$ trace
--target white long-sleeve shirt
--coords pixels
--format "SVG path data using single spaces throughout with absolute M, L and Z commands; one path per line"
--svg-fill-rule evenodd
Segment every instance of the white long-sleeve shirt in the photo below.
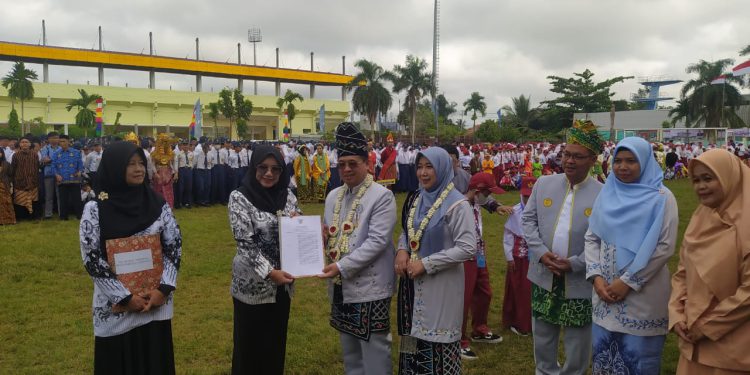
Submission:
M 210 170 L 214 166 L 213 162 L 209 158 L 207 153 L 204 153 L 201 147 L 197 147 L 193 153 L 193 163 L 195 169 L 205 170 L 204 169 Z
M 102 152 L 91 151 L 86 157 L 84 163 L 84 171 L 87 173 L 96 172 L 98 168 L 102 156 Z
M 231 169 L 238 169 L 240 168 L 240 164 L 239 153 L 238 153 L 234 150 L 229 150 L 228 155 L 227 163 Z

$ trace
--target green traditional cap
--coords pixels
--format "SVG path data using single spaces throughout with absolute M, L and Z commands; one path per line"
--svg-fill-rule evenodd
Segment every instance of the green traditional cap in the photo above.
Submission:
M 596 154 L 602 154 L 604 142 L 599 134 L 596 126 L 591 120 L 575 120 L 572 128 L 568 129 L 568 144 L 578 144 L 590 150 Z

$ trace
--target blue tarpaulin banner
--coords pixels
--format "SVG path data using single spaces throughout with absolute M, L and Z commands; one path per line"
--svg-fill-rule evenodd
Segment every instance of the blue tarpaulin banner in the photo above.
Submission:
M 322 105 L 319 110 L 319 133 L 321 134 L 325 133 L 325 105 Z

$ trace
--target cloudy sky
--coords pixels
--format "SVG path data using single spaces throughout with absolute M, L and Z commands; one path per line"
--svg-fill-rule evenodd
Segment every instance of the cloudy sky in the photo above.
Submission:
M 486 98 L 489 117 L 519 94 L 531 95 L 533 105 L 556 96 L 549 91 L 549 75 L 570 76 L 589 68 L 598 80 L 620 75 L 641 77 L 654 76 L 687 79 L 686 66 L 699 60 L 735 59 L 736 64 L 745 60 L 737 52 L 750 43 L 747 0 L 724 0 L 719 3 L 701 0 L 443 0 L 440 5 L 440 40 L 439 89 L 451 101 L 462 103 L 475 90 Z M 281 48 L 281 67 L 310 69 L 310 52 L 315 52 L 315 70 L 341 72 L 341 56 L 346 56 L 346 73 L 353 73 L 356 59 L 371 59 L 387 69 L 404 62 L 407 53 L 432 61 L 433 0 L 284 0 L 268 1 L 228 0 L 206 1 L 162 1 L 142 0 L 99 2 L 68 0 L 26 0 L 4 3 L 0 40 L 36 44 L 41 42 L 41 20 L 46 19 L 49 45 L 98 49 L 97 26 L 102 25 L 105 50 L 148 53 L 148 31 L 153 31 L 157 55 L 195 58 L 195 37 L 201 38 L 201 59 L 237 62 L 237 43 L 242 41 L 243 61 L 252 60 L 252 47 L 247 41 L 247 28 L 260 26 L 264 39 L 257 47 L 257 65 L 275 65 L 275 47 Z M 96 83 L 95 68 L 50 67 L 51 82 Z M 105 80 L 112 85 L 148 86 L 148 73 L 105 70 Z M 193 77 L 157 73 L 157 89 L 191 90 L 196 83 Z M 627 98 L 639 88 L 638 79 L 614 86 L 617 98 Z M 204 92 L 237 84 L 232 80 L 203 78 Z M 338 88 L 317 88 L 317 97 L 336 99 L 341 95 Z M 260 94 L 273 94 L 273 83 L 259 83 Z M 282 85 L 308 96 L 307 86 Z M 666 88 L 666 94 L 678 95 L 679 85 Z M 8 71 L 10 63 L 0 62 L 0 72 Z M 251 84 L 245 84 L 245 92 L 252 92 Z

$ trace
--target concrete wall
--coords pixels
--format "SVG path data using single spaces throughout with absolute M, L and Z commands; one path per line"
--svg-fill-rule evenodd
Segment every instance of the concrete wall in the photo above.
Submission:
M 669 114 L 669 110 L 639 110 L 637 111 L 623 111 L 615 113 L 615 119 L 614 128 L 622 130 L 649 129 L 662 129 L 662 123 L 665 121 L 670 121 Z M 584 119 L 588 114 L 588 119 L 594 122 L 600 129 L 609 130 L 610 126 L 610 112 L 599 112 L 597 113 L 575 113 L 574 119 Z M 684 121 L 677 122 L 676 127 L 684 127 Z
M 195 101 L 200 98 L 203 109 L 204 135 L 213 136 L 214 121 L 208 117 L 208 104 L 219 100 L 218 93 L 177 91 L 86 85 L 46 83 L 34 82 L 35 98 L 25 104 L 25 120 L 41 117 L 45 123 L 52 125 L 73 124 L 76 110 L 67 111 L 65 107 L 69 101 L 79 97 L 77 89 L 84 89 L 90 94 L 97 93 L 105 99 L 103 114 L 106 134 L 114 131 L 111 127 L 118 112 L 123 113 L 119 123 L 127 130 L 133 129 L 137 123 L 140 135 L 154 135 L 167 129 L 179 136 L 187 136 Z M 298 113 L 292 124 L 292 136 L 317 133 L 316 125 L 321 104 L 326 106 L 326 129 L 331 129 L 348 117 L 350 108 L 349 102 L 345 101 L 313 99 L 306 99 L 301 103 L 295 103 Z M 248 124 L 248 139 L 273 139 L 275 129 L 278 135 L 283 114 L 276 106 L 277 97 L 249 95 L 245 97 L 253 102 L 253 111 Z M 6 90 L 0 86 L 0 123 L 7 124 L 7 117 L 11 109 L 11 103 Z M 227 135 L 229 122 L 222 117 L 217 122 L 217 134 Z M 20 103 L 15 104 L 20 117 Z
M 614 128 L 622 130 L 655 129 L 662 129 L 662 122 L 671 120 L 668 114 L 669 110 L 663 110 L 659 109 L 656 110 L 620 111 L 615 113 L 615 121 Z M 601 112 L 597 113 L 575 113 L 574 119 L 583 119 L 587 116 L 592 121 L 602 130 L 609 130 L 610 126 L 610 112 Z M 742 105 L 736 110 L 737 115 L 745 121 L 746 125 L 750 125 L 750 105 Z M 680 128 L 684 127 L 684 121 L 678 121 L 675 127 Z M 703 127 L 701 123 L 699 127 Z

